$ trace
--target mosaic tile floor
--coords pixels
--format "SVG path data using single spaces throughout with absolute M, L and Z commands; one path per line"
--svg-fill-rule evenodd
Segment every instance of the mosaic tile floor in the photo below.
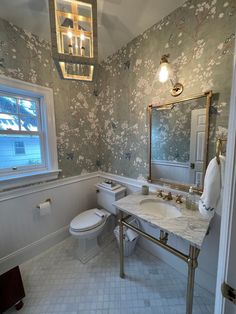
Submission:
M 69 238 L 44 253 L 21 265 L 22 276 L 27 296 L 24 300 L 24 308 L 19 312 L 12 309 L 6 313 L 28 313 L 35 314 L 39 313 L 102 314 L 160 314 L 185 313 L 185 300 L 186 278 L 169 266 L 138 247 L 135 253 L 125 261 L 126 279 L 119 279 L 119 255 L 117 245 L 114 241 L 92 260 L 85 264 L 81 263 L 73 258 L 73 246 L 74 242 L 73 238 Z M 213 314 L 213 295 L 196 285 L 194 303 L 194 314 Z

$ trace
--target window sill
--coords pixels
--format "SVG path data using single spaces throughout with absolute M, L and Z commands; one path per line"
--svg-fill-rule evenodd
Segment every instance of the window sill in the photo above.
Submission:
M 15 175 L 16 176 L 9 176 L 1 178 L 0 179 L 0 191 L 2 191 L 14 188 L 32 184 L 39 183 L 51 180 L 56 179 L 58 178 L 58 174 L 62 171 L 60 169 L 56 169 L 56 170 L 33 172 Z

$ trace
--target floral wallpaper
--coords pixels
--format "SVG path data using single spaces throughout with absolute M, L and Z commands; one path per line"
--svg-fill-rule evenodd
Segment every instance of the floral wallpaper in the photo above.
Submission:
M 0 18 L 0 74 L 52 88 L 54 93 L 59 162 L 59 166 L 62 170 L 61 177 L 77 175 L 82 173 L 96 171 L 99 167 L 105 171 L 134 178 L 141 177 L 147 177 L 148 169 L 148 133 L 147 106 L 151 103 L 160 103 L 168 102 L 173 99 L 169 92 L 171 85 L 160 83 L 154 78 L 162 55 L 168 53 L 176 74 L 176 79 L 184 85 L 184 92 L 180 97 L 184 98 L 212 89 L 214 93 L 210 122 L 210 156 L 214 155 L 214 143 L 216 137 L 227 137 L 228 111 L 232 77 L 232 67 L 235 33 L 236 4 L 234 0 L 214 0 L 208 1 L 190 0 L 122 48 L 99 65 L 98 69 L 97 82 L 93 83 L 62 80 L 59 76 L 51 56 L 51 44 Z
M 161 109 L 153 108 L 152 111 L 152 132 L 151 137 L 152 141 L 151 154 L 151 160 L 173 161 L 183 163 L 188 163 L 190 156 L 191 125 L 192 111 L 199 109 L 206 108 L 206 97 L 202 97 L 195 100 L 185 101 L 181 103 L 174 103 L 166 108 Z
M 51 56 L 51 44 L 41 40 L 36 36 L 31 34 L 4 20 L 0 19 L 0 74 L 36 84 L 52 88 L 54 93 L 54 103 L 56 119 L 57 138 L 58 144 L 59 167 L 62 169 L 61 177 L 77 175 L 86 172 L 92 172 L 97 170 L 98 140 L 98 122 L 97 107 L 95 106 L 94 83 L 85 83 L 77 81 L 72 81 L 62 80 L 59 76 Z
M 213 0 L 209 1 L 195 0 L 189 0 L 182 6 L 146 31 L 106 60 L 101 64 L 98 73 L 97 91 L 98 95 L 98 108 L 100 132 L 100 154 L 99 159 L 102 170 L 134 178 L 147 177 L 148 169 L 148 133 L 147 106 L 152 103 L 160 104 L 174 100 L 169 91 L 171 87 L 170 83 L 161 84 L 154 78 L 162 55 L 169 53 L 171 63 L 176 74 L 176 80 L 184 84 L 184 91 L 180 97 L 185 98 L 210 90 L 214 92 L 210 121 L 210 143 L 209 158 L 214 155 L 216 137 L 227 138 L 228 113 L 232 76 L 232 70 L 234 47 L 236 11 L 236 0 Z

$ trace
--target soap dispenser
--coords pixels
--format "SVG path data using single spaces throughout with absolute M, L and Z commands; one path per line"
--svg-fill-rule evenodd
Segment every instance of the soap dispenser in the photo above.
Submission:
M 186 208 L 188 209 L 192 209 L 193 207 L 194 202 L 195 204 L 194 200 L 194 196 L 193 187 L 191 186 L 190 185 L 189 192 L 186 197 Z

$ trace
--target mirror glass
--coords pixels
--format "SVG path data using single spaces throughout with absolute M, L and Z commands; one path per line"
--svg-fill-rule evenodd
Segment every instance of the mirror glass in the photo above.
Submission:
M 149 177 L 150 181 L 155 182 L 182 187 L 196 186 L 200 191 L 203 187 L 203 183 L 207 160 L 208 125 L 209 123 L 209 107 L 211 99 L 211 92 L 188 99 L 162 105 L 153 105 L 149 106 L 150 120 L 150 166 Z

